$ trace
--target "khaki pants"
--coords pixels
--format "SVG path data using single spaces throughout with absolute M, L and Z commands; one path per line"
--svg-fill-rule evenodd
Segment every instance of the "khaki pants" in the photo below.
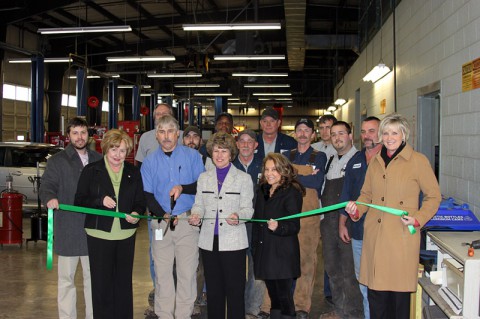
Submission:
M 73 319 L 77 318 L 76 301 L 76 289 L 74 280 L 79 261 L 82 266 L 84 293 L 86 319 L 93 319 L 93 312 L 90 274 L 89 256 L 58 256 L 58 310 L 60 319 Z
M 152 244 L 152 253 L 154 261 L 156 278 L 155 293 L 155 312 L 158 317 L 164 319 L 189 319 L 192 314 L 197 292 L 196 281 L 196 272 L 198 264 L 199 252 L 198 248 L 199 228 L 189 225 L 186 219 L 181 219 L 178 223 L 174 230 L 168 230 L 166 234 L 162 240 L 156 240 L 155 234 L 155 230 L 159 228 L 163 231 L 166 226 L 165 220 L 160 223 L 152 220 L 151 225 L 153 233 Z M 173 275 L 173 268 L 174 260 L 176 265 L 177 285 L 175 290 Z M 181 218 L 187 215 L 182 213 Z

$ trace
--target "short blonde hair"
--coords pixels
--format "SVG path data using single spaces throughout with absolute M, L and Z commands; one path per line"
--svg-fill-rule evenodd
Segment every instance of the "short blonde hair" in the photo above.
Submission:
M 168 115 L 161 117 L 158 121 L 156 128 L 157 133 L 160 128 L 164 128 L 168 126 L 173 125 L 177 132 L 178 130 L 179 132 L 179 124 L 177 120 L 172 116 L 170 115 Z
M 130 137 L 125 131 L 117 129 L 111 129 L 105 133 L 101 142 L 101 148 L 104 155 L 108 152 L 108 150 L 114 147 L 119 147 L 122 141 L 124 141 L 127 148 L 127 155 L 131 152 L 133 148 L 133 143 Z
M 398 128 L 402 132 L 403 136 L 403 142 L 405 142 L 409 139 L 410 129 L 409 124 L 406 118 L 400 114 L 396 113 L 394 113 L 387 115 L 380 123 L 378 133 L 378 137 L 381 142 L 382 140 L 382 136 L 384 132 L 388 126 L 392 126 Z
M 217 132 L 211 136 L 207 142 L 206 147 L 208 153 L 212 156 L 214 146 L 223 149 L 228 149 L 230 152 L 230 161 L 232 161 L 237 157 L 238 151 L 236 144 L 235 138 L 230 134 L 222 132 Z

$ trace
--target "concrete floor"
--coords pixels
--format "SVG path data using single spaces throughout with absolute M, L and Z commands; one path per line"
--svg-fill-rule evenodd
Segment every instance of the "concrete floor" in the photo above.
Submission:
M 55 256 L 53 267 L 50 271 L 46 269 L 46 241 L 39 241 L 21 245 L 2 245 L 0 252 L 0 319 L 58 318 L 56 302 L 57 288 L 57 265 Z M 145 222 L 138 229 L 135 254 L 133 280 L 134 314 L 134 319 L 145 319 L 144 312 L 148 305 L 148 294 L 152 287 L 149 270 L 148 243 L 148 235 Z M 323 313 L 332 311 L 331 306 L 323 300 L 323 259 L 321 255 L 321 246 L 318 251 L 319 263 L 317 272 L 318 278 L 315 288 L 310 318 L 318 318 Z M 77 299 L 78 318 L 84 318 L 85 313 L 82 286 L 81 272 L 77 271 L 76 282 L 78 290 Z M 23 218 L 23 239 L 30 238 L 30 218 Z M 206 309 L 203 307 L 200 319 L 207 318 Z

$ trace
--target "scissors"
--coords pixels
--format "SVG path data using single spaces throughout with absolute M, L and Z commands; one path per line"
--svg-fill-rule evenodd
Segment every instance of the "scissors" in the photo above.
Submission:
M 174 199 L 174 198 L 173 194 L 170 198 L 170 209 L 171 207 L 170 216 L 171 217 L 166 220 L 167 226 L 165 229 L 163 236 L 164 238 L 168 230 L 169 229 L 173 231 L 175 230 L 174 219 L 175 221 L 176 216 L 173 215 L 173 210 L 175 206 L 176 202 Z

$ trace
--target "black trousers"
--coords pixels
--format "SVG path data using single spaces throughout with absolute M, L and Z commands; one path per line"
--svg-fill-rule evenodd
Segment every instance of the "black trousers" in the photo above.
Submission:
M 227 319 L 245 319 L 245 307 L 244 296 L 246 276 L 246 249 L 234 251 L 218 251 L 218 236 L 214 236 L 213 252 L 201 249 L 207 292 L 207 311 L 209 319 L 224 319 L 227 312 Z
M 370 312 L 370 319 L 409 319 L 410 315 L 410 300 L 411 292 L 379 291 L 368 289 L 368 297 Z
M 292 287 L 294 283 L 294 279 L 280 279 L 276 280 L 264 280 L 271 300 L 271 309 L 277 309 L 281 310 L 281 314 L 287 316 L 296 316 Z
M 91 276 L 93 311 L 95 319 L 133 319 L 133 312 L 132 276 L 135 242 L 135 235 L 123 240 L 106 240 L 93 237 L 87 235 L 87 242 L 89 253 L 89 257 Z

